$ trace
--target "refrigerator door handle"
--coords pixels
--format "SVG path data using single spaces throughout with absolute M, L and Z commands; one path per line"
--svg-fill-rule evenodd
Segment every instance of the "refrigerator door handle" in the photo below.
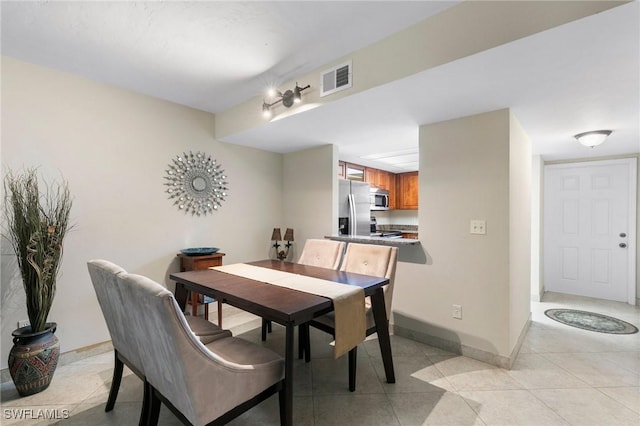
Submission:
M 355 197 L 353 194 L 349 194 L 348 198 L 349 202 L 350 218 L 349 230 L 349 234 L 350 236 L 354 236 L 356 235 L 357 223 L 356 208 L 355 201 Z

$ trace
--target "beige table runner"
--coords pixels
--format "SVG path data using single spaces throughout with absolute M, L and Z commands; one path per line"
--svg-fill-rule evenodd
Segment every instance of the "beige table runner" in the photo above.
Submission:
M 366 334 L 364 292 L 362 288 L 307 276 L 251 265 L 240 263 L 227 265 L 210 268 L 212 269 L 254 280 L 284 287 L 332 299 L 335 313 L 335 337 L 334 356 L 337 358 L 355 347 L 365 339 Z

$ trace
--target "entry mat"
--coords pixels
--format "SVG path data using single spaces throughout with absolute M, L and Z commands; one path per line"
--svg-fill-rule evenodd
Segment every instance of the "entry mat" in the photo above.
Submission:
M 627 322 L 608 316 L 596 313 L 577 310 L 565 309 L 550 309 L 545 311 L 546 316 L 554 320 L 567 325 L 583 329 L 596 332 L 614 334 L 633 334 L 638 332 L 638 328 Z

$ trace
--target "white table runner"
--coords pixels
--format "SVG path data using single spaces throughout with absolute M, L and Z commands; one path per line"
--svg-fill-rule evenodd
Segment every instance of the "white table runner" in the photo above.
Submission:
M 241 263 L 227 265 L 210 268 L 212 269 L 254 280 L 284 287 L 332 299 L 335 315 L 335 337 L 334 356 L 337 358 L 355 347 L 365 339 L 366 335 L 364 290 L 359 287 L 282 271 Z

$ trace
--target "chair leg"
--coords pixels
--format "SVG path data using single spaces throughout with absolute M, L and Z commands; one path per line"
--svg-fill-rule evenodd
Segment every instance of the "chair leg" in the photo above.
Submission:
M 284 385 L 281 390 L 279 392 L 279 404 L 280 422 L 281 426 L 285 426 L 286 424 L 286 395 Z
M 356 380 L 357 358 L 357 346 L 350 350 L 348 355 L 349 359 L 348 358 L 349 364 L 349 391 L 354 392 L 356 388 Z
M 123 373 L 124 363 L 119 359 L 117 350 L 114 350 L 114 355 L 115 359 L 113 375 L 112 382 L 107 403 L 105 408 L 105 412 L 111 411 L 114 407 L 117 397 Z
M 139 420 L 139 426 L 147 426 L 148 419 L 150 412 L 151 397 L 152 389 L 148 384 L 146 380 L 144 380 L 144 385 L 143 400 L 142 407 Z
M 310 362 L 310 325 L 307 323 L 299 325 L 300 331 L 299 329 L 300 349 L 301 353 L 299 357 L 301 360 L 303 352 L 306 363 Z
M 298 355 L 298 359 L 302 359 L 304 355 L 305 351 L 307 337 L 306 334 L 308 332 L 308 328 L 305 327 L 305 324 L 301 324 L 298 328 L 298 349 L 299 351 Z
M 262 321 L 261 332 L 261 339 L 262 341 L 266 341 L 268 325 L 267 324 L 267 319 L 266 321 L 263 317 Z
M 262 341 L 266 341 L 267 332 L 270 333 L 272 332 L 272 322 L 263 318 L 262 320 L 261 335 L 261 339 Z
M 161 405 L 161 401 L 156 394 L 152 386 L 145 379 L 145 386 L 148 393 L 149 397 L 147 416 L 147 426 L 157 426 Z
M 310 362 L 310 328 L 309 324 L 306 324 L 306 331 L 305 350 L 305 362 L 308 363 Z

